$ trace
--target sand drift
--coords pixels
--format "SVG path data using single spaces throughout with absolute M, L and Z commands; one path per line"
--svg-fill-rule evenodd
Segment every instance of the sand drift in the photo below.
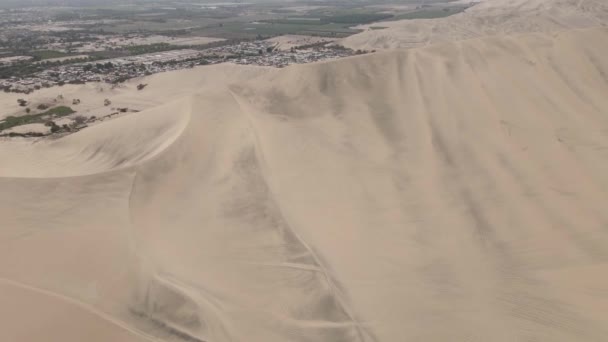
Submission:
M 195 89 L 182 99 L 99 125 L 52 142 L 3 144 L 0 154 L 0 341 L 317 341 L 602 341 L 608 334 L 608 210 L 608 29 L 478 39 L 402 51 L 396 51 L 270 71 L 251 79 L 199 92 Z

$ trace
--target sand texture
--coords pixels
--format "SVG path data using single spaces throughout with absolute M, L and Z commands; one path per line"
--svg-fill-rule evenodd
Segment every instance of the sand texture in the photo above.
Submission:
M 505 35 L 536 32 L 543 33 L 550 33 L 567 29 L 588 28 L 608 25 L 608 2 L 604 0 L 484 0 L 464 12 L 440 19 L 427 19 L 405 20 L 384 22 L 361 26 L 365 31 L 341 40 L 340 44 L 355 49 L 371 50 L 420 47 L 432 44 L 483 37 L 493 35 Z M 370 29 L 370 27 L 387 27 L 381 30 Z
M 512 341 L 601 342 L 608 334 L 608 28 L 481 38 L 407 50 L 385 52 L 276 70 L 232 75 L 201 89 L 193 85 L 218 70 L 202 68 L 164 75 L 166 90 L 159 104 L 60 139 L 37 141 L 18 139 L 0 142 L 0 341 L 140 341 L 277 342 Z M 188 92 L 175 85 L 183 83 L 192 85 Z

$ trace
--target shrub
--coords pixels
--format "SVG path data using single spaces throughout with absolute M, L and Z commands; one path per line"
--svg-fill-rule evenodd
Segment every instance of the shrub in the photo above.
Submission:
M 84 116 L 80 115 L 74 118 L 74 122 L 78 125 L 84 124 L 87 120 L 88 119 Z

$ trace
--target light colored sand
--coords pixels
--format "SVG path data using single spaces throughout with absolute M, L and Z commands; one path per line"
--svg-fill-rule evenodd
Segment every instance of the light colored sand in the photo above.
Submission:
M 131 46 L 155 44 L 165 43 L 175 45 L 203 45 L 218 41 L 222 41 L 225 39 L 208 37 L 188 37 L 186 38 L 172 37 L 160 35 L 152 35 L 148 36 L 144 35 L 136 35 L 132 34 L 125 37 L 118 35 L 109 37 L 101 35 L 97 37 L 99 40 L 92 42 L 86 42 L 76 50 L 82 52 L 100 51 L 119 46 Z
M 12 57 L 8 57 L 0 58 L 0 65 L 9 65 L 14 63 L 17 62 L 27 61 L 33 59 L 33 57 L 29 56 L 14 56 Z
M 220 38 L 202 37 L 193 37 L 191 38 L 174 38 L 169 41 L 168 42 L 173 45 L 179 45 L 177 46 L 188 45 L 203 45 L 208 44 L 214 42 L 224 41 L 225 39 Z
M 0 316 L 2 341 L 183 341 L 184 333 L 198 340 L 267 342 L 442 341 L 603 341 L 608 334 L 608 211 L 608 58 L 608 29 L 477 39 L 425 48 L 373 54 L 330 62 L 248 73 L 231 67 L 208 69 L 214 76 L 199 69 L 156 76 L 140 97 L 125 94 L 125 101 L 151 101 L 149 109 L 52 141 L 13 141 L 0 143 Z
M 35 123 L 33 124 L 29 124 L 13 127 L 13 128 L 2 131 L 2 134 L 14 132 L 15 133 L 30 133 L 28 132 L 37 133 L 47 133 L 50 131 L 50 127 L 47 127 L 43 124 L 39 123 Z
M 366 31 L 341 40 L 340 44 L 353 49 L 383 49 L 406 48 L 425 46 L 430 44 L 482 37 L 485 36 L 532 32 L 539 32 L 548 33 L 566 29 L 583 28 L 608 25 L 608 2 L 604 0 L 486 0 L 462 13 L 443 18 L 433 19 L 406 20 L 380 23 L 361 26 Z M 374 30 L 370 28 L 377 25 L 388 28 L 380 30 Z
M 0 120 L 10 115 L 17 116 L 26 114 L 24 107 L 20 107 L 17 100 L 24 99 L 28 101 L 33 113 L 40 112 L 34 108 L 43 103 L 50 105 L 63 105 L 70 106 L 80 114 L 88 116 L 92 115 L 101 116 L 111 113 L 113 108 L 128 108 L 138 110 L 145 110 L 177 99 L 199 91 L 203 92 L 224 85 L 228 82 L 250 78 L 264 71 L 261 67 L 240 67 L 230 64 L 217 65 L 157 74 L 143 78 L 130 80 L 117 87 L 104 83 L 90 83 L 83 85 L 67 85 L 60 87 L 44 88 L 31 94 L 7 93 L 0 93 Z M 138 91 L 136 86 L 141 83 L 149 84 L 144 90 Z M 111 100 L 111 105 L 107 107 L 102 106 L 105 99 Z M 81 103 L 77 105 L 72 105 L 72 99 L 80 99 Z M 57 99 L 59 95 L 63 95 L 63 100 Z
M 271 38 L 266 40 L 275 44 L 277 49 L 282 51 L 289 50 L 294 47 L 319 43 L 324 42 L 333 42 L 337 40 L 335 38 L 317 37 L 297 35 L 285 35 Z
M 73 55 L 75 56 L 70 56 L 57 58 L 53 58 L 42 60 L 34 63 L 38 64 L 45 63 L 61 62 L 70 60 L 81 59 L 87 59 L 90 57 L 87 55 Z

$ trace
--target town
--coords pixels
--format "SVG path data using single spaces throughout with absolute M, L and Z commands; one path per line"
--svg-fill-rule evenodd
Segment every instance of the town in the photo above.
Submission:
M 69 84 L 80 84 L 91 82 L 120 83 L 130 79 L 167 71 L 189 68 L 199 65 L 214 64 L 228 62 L 244 65 L 252 65 L 281 68 L 293 64 L 301 64 L 346 57 L 367 52 L 359 50 L 355 51 L 323 41 L 319 43 L 294 47 L 285 50 L 277 48 L 277 44 L 268 40 L 257 40 L 199 50 L 189 49 L 182 49 L 103 60 L 63 65 L 52 67 L 25 77 L 18 77 L 14 76 L 5 80 L 0 80 L 0 90 L 7 92 L 23 93 L 28 94 L 38 89 Z

